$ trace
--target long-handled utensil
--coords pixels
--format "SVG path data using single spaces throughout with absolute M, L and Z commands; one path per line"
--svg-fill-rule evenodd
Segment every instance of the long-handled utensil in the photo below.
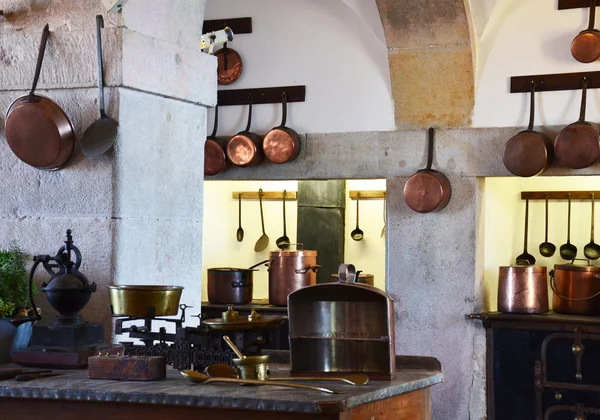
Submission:
M 183 370 L 181 373 L 183 377 L 192 382 L 206 384 L 220 382 L 244 384 L 280 386 L 281 387 L 298 388 L 319 391 L 331 394 L 343 394 L 343 391 L 314 386 L 291 383 L 285 382 L 266 380 L 240 379 L 232 378 L 212 378 L 204 374 L 190 370 Z
M 536 261 L 533 255 L 532 255 L 527 252 L 528 232 L 528 226 L 529 204 L 529 199 L 527 199 L 526 202 L 525 220 L 524 237 L 524 249 L 523 253 L 516 257 L 516 265 L 534 265 Z
M 240 193 L 239 192 L 238 199 L 238 204 L 239 222 L 239 226 L 236 233 L 236 237 L 238 242 L 242 242 L 244 237 L 244 231 L 242 227 L 241 220 L 241 198 L 242 194 Z
M 110 149 L 114 144 L 118 129 L 118 124 L 112 119 L 106 115 L 104 100 L 104 88 L 102 54 L 101 29 L 104 25 L 103 17 L 97 14 L 96 19 L 97 41 L 97 58 L 98 76 L 99 104 L 100 118 L 93 123 L 85 132 L 80 144 L 82 152 L 85 156 L 94 158 L 100 156 Z
M 539 247 L 539 251 L 541 255 L 545 257 L 549 257 L 553 256 L 556 250 L 556 246 L 552 243 L 548 241 L 548 194 L 546 194 L 545 201 L 545 206 L 546 210 L 545 217 L 545 240 Z
M 359 228 L 359 194 L 357 194 L 356 201 L 356 227 L 351 233 L 351 238 L 356 241 L 358 241 L 362 240 L 364 236 L 364 232 Z
M 577 247 L 570 243 L 570 232 L 571 210 L 571 195 L 569 192 L 568 197 L 568 214 L 567 237 L 567 243 L 562 245 L 559 250 L 560 255 L 562 259 L 567 260 L 572 260 L 576 258 L 577 252 Z
M 387 220 L 386 211 L 386 205 L 387 203 L 385 198 L 384 197 L 383 208 L 383 216 L 384 224 L 381 233 L 380 237 L 382 238 L 385 236 Z
M 284 190 L 283 193 L 283 236 L 282 236 L 276 240 L 276 244 L 278 248 L 283 250 L 288 247 L 289 247 L 290 243 L 289 237 L 287 236 L 286 229 L 286 204 L 285 200 L 286 196 L 286 190 Z
M 265 234 L 264 220 L 263 207 L 262 202 L 263 190 L 259 188 L 260 215 L 261 214 L 262 235 L 257 241 L 254 248 L 255 252 L 260 252 L 267 248 L 269 241 L 269 237 Z
M 591 233 L 590 238 L 591 236 L 590 242 L 584 248 L 584 254 L 588 259 L 595 260 L 600 258 L 600 246 L 594 242 L 594 210 L 595 194 L 591 192 L 591 200 L 592 204 L 591 211 Z
M 222 337 L 224 338 L 223 339 L 229 346 L 240 359 L 245 359 L 246 357 L 235 345 L 227 335 L 226 335 Z

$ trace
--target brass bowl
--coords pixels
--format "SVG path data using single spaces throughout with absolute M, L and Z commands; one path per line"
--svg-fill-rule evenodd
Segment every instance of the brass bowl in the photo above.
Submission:
M 269 359 L 269 355 L 264 355 L 260 356 L 248 356 L 243 359 L 233 359 L 239 377 L 243 379 L 248 379 L 267 380 L 269 371 L 267 363 Z
M 140 317 L 155 316 L 170 316 L 177 315 L 179 308 L 179 303 L 183 287 L 179 286 L 139 285 L 120 285 L 116 286 L 108 286 L 109 290 L 110 303 L 112 308 L 113 315 L 118 316 Z

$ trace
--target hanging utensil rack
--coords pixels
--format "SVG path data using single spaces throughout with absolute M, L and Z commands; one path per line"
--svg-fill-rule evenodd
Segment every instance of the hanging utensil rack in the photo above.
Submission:
M 225 106 L 246 105 L 250 105 L 250 97 L 253 105 L 262 104 L 273 104 L 282 103 L 284 93 L 287 93 L 287 102 L 305 102 L 306 90 L 306 85 L 298 85 L 296 86 L 287 86 L 228 90 L 219 90 L 217 94 L 218 95 L 217 102 L 218 106 Z
M 538 75 L 517 76 L 511 77 L 510 93 L 529 93 L 531 89 L 531 82 L 535 83 L 535 88 L 536 92 L 551 91 L 574 90 L 578 90 L 582 89 L 583 83 L 583 79 L 586 78 L 588 82 L 587 89 L 593 89 L 600 88 L 600 71 L 592 71 L 590 72 L 565 73 Z
M 589 8 L 590 6 L 591 1 L 589 0 L 559 0 L 558 3 L 558 10 L 562 10 L 580 8 Z
M 600 197 L 600 191 L 521 191 L 521 200 L 545 200 L 547 196 L 549 200 L 567 200 L 570 193 L 572 200 L 590 200 L 593 193 L 596 197 Z
M 386 199 L 386 191 L 382 190 L 350 190 L 349 195 L 351 200 L 356 200 L 358 197 L 360 200 L 379 199 Z
M 231 197 L 237 201 L 240 195 L 242 200 L 259 200 L 259 195 L 258 191 L 249 191 L 247 192 L 233 192 Z M 263 192 L 262 197 L 263 200 L 283 200 L 283 190 L 278 192 Z M 290 191 L 286 191 L 285 197 L 286 201 L 291 200 L 297 200 L 297 192 Z
M 206 20 L 203 22 L 202 33 L 212 32 L 216 31 L 221 30 L 226 27 L 229 27 L 233 31 L 234 35 L 245 34 L 252 33 L 252 17 L 245 17 L 243 18 L 230 18 L 224 19 Z

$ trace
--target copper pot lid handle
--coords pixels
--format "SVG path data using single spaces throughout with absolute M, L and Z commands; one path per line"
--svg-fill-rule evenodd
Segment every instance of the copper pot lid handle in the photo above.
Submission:
M 355 266 L 352 264 L 341 264 L 338 269 L 339 283 L 355 283 L 357 274 Z

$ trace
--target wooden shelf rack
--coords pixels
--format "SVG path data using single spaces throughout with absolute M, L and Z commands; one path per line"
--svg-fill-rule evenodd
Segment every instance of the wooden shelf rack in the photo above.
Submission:
M 259 191 L 251 191 L 249 192 L 232 192 L 232 199 L 238 200 L 241 193 L 242 200 L 259 200 Z M 283 200 L 283 191 L 275 192 L 263 191 L 262 200 Z M 286 191 L 286 195 L 285 197 L 286 201 L 293 201 L 297 200 L 297 192 L 293 191 Z
M 356 200 L 358 197 L 360 200 L 381 199 L 386 199 L 386 191 L 382 190 L 350 190 L 349 195 L 351 200 Z
M 521 191 L 521 199 L 524 200 L 528 199 L 531 200 L 545 200 L 547 195 L 549 200 L 567 200 L 569 192 L 571 195 L 571 200 L 590 200 L 593 192 L 596 199 L 600 199 L 600 191 Z

